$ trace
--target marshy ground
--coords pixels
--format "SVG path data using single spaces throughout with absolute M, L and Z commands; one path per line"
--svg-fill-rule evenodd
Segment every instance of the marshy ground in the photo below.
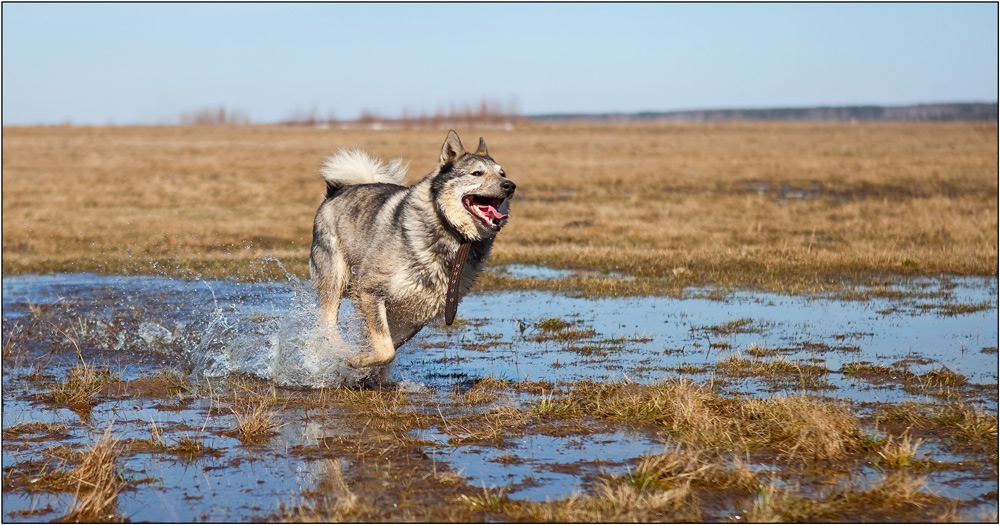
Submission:
M 892 285 L 900 296 L 867 300 L 694 290 L 684 297 L 592 298 L 540 291 L 478 293 L 464 300 L 456 326 L 430 326 L 401 351 L 392 371 L 401 388 L 393 391 L 290 387 L 272 368 L 283 318 L 304 315 L 293 307 L 309 283 L 246 283 L 66 274 L 4 278 L 4 518 L 16 520 L 220 520 L 613 521 L 621 520 L 990 521 L 997 512 L 997 336 L 996 279 L 905 280 Z M 346 305 L 343 330 L 352 331 L 351 307 Z
M 382 156 L 405 156 L 413 179 L 428 170 L 443 134 L 438 130 L 352 131 L 273 127 L 4 129 L 3 310 L 3 512 L 5 521 L 250 521 L 997 521 L 997 125 L 733 125 L 708 126 L 544 126 L 480 132 L 519 187 L 510 228 L 501 234 L 491 268 L 461 305 L 455 326 L 431 325 L 401 350 L 392 370 L 401 388 L 388 392 L 337 388 L 340 376 L 310 375 L 307 358 L 324 339 L 299 336 L 314 324 L 308 281 L 303 282 L 311 221 L 322 188 L 315 170 L 337 146 L 362 146 Z M 357 342 L 348 305 L 342 330 Z M 339 354 L 320 365 L 337 368 Z

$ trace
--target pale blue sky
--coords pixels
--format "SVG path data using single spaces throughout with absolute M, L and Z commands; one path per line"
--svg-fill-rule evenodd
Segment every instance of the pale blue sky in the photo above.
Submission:
M 220 106 L 246 113 L 254 122 L 273 122 L 310 109 L 352 120 L 365 108 L 391 116 L 479 102 L 483 97 L 505 104 L 515 101 L 523 114 L 876 104 L 894 105 L 942 102 L 996 102 L 998 89 L 998 4 L 207 4 L 3 4 L 3 125 L 175 123 L 182 112 Z

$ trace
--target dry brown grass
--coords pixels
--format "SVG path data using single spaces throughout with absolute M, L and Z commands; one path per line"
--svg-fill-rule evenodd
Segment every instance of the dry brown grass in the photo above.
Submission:
M 907 471 L 896 471 L 885 475 L 868 487 L 852 484 L 832 489 L 825 494 L 809 497 L 796 486 L 779 487 L 774 483 L 759 487 L 755 498 L 744 517 L 746 522 L 816 522 L 903 521 L 925 522 L 936 517 L 943 520 L 956 515 L 953 501 L 926 491 L 926 477 L 917 476 Z
M 504 508 L 512 521 L 570 523 L 594 523 L 660 521 L 698 521 L 702 516 L 691 493 L 689 481 L 669 489 L 645 491 L 623 480 L 600 480 L 590 493 L 585 495 L 575 494 L 568 498 L 552 502 L 539 503 L 518 501 L 508 503 Z
M 769 380 L 787 379 L 801 383 L 805 383 L 809 381 L 815 381 L 827 375 L 829 371 L 824 367 L 814 364 L 791 361 L 781 356 L 775 359 L 763 359 L 757 358 L 749 359 L 733 356 L 716 363 L 715 368 L 716 373 L 739 377 L 758 377 Z
M 739 410 L 742 418 L 747 424 L 748 441 L 754 446 L 771 447 L 777 449 L 780 457 L 792 460 L 815 460 L 840 458 L 860 448 L 865 439 L 862 433 L 858 419 L 844 406 L 831 402 L 824 402 L 805 396 L 796 395 L 759 399 L 749 399 L 740 403 Z
M 977 406 L 960 401 L 939 405 L 918 404 L 910 401 L 897 405 L 887 405 L 878 412 L 878 420 L 898 424 L 917 430 L 922 430 L 949 437 L 954 447 L 960 449 L 979 449 L 996 454 L 998 442 L 998 417 L 986 412 Z
M 69 427 L 61 423 L 33 421 L 34 422 L 19 423 L 2 430 L 2 438 L 5 440 L 14 440 L 39 436 L 44 436 L 59 435 L 65 433 Z
M 236 426 L 229 432 L 245 443 L 260 443 L 270 436 L 279 425 L 275 421 L 276 413 L 272 403 L 267 400 L 250 400 L 230 408 L 236 420 Z
M 592 522 L 702 521 L 705 517 L 703 499 L 728 488 L 747 490 L 757 485 L 756 476 L 739 464 L 729 469 L 707 456 L 702 450 L 687 446 L 669 446 L 662 453 L 642 457 L 623 474 L 601 476 L 585 494 L 578 494 L 560 501 L 541 503 L 517 502 L 504 506 L 510 516 L 519 521 Z
M 917 450 L 924 440 L 920 439 L 912 439 L 907 431 L 897 441 L 891 437 L 887 438 L 881 449 L 877 453 L 880 458 L 880 464 L 889 468 L 902 468 L 912 466 L 917 460 Z
M 924 513 L 919 512 L 933 502 L 940 501 L 941 497 L 926 491 L 926 476 L 920 476 L 904 470 L 885 474 L 882 478 L 866 490 L 855 487 L 850 487 L 832 494 L 828 499 L 831 503 L 858 511 L 863 509 L 869 512 L 886 513 L 904 511 L 917 511 L 919 516 Z
M 742 461 L 734 458 L 733 466 L 728 468 L 708 456 L 704 450 L 692 446 L 675 445 L 666 447 L 663 453 L 641 457 L 634 470 L 629 469 L 628 481 L 638 488 L 645 490 L 654 487 L 665 489 L 674 488 L 683 483 L 693 483 L 718 489 L 736 487 L 745 489 L 755 487 L 758 483 L 755 475 L 745 467 Z
M 828 510 L 828 506 L 820 502 L 803 497 L 796 488 L 786 487 L 779 487 L 772 481 L 768 486 L 761 485 L 756 491 L 756 495 L 751 506 L 743 516 L 744 521 L 751 523 L 773 523 L 806 522 L 817 519 L 817 516 L 825 514 Z
M 997 448 L 998 432 L 998 417 L 988 413 L 976 406 L 959 402 L 949 404 L 939 408 L 934 415 L 934 421 L 938 426 L 946 429 L 961 446 L 985 447 L 995 452 Z
M 487 403 L 491 403 L 499 399 L 502 391 L 509 387 L 510 383 L 506 379 L 501 379 L 492 375 L 479 380 L 470 388 L 457 396 L 461 401 L 470 405 L 477 405 Z
M 520 410 L 508 401 L 493 407 L 482 415 L 468 415 L 460 417 L 448 418 L 441 414 L 443 429 L 450 437 L 448 441 L 450 445 L 455 445 L 471 443 L 484 443 L 488 442 L 501 443 L 511 435 L 512 431 L 523 428 L 531 421 L 530 414 Z
M 801 462 L 837 459 L 865 450 L 871 440 L 862 432 L 859 420 L 845 405 L 801 395 L 733 399 L 720 396 L 709 388 L 686 380 L 672 380 L 650 385 L 584 382 L 567 386 L 566 392 L 542 397 L 533 408 L 534 414 L 580 418 L 591 417 L 611 422 L 628 423 L 640 426 L 648 425 L 659 429 L 678 442 L 721 451 L 740 452 L 767 450 L 774 452 L 782 461 Z
M 113 372 L 108 368 L 89 365 L 84 362 L 68 371 L 67 376 L 63 381 L 48 385 L 50 400 L 55 403 L 63 404 L 73 407 L 88 407 L 97 403 L 96 396 L 104 386 L 121 380 L 121 375 Z
M 330 391 L 332 398 L 344 409 L 352 412 L 370 428 L 385 431 L 391 431 L 405 428 L 409 429 L 418 428 L 424 425 L 432 417 L 411 409 L 411 401 L 407 393 L 402 391 L 383 391 L 334 389 Z
M 876 281 L 879 273 L 994 275 L 997 270 L 997 124 L 777 124 L 733 123 L 729 124 L 529 125 L 510 131 L 460 129 L 467 142 L 484 135 L 492 151 L 518 185 L 511 222 L 497 242 L 493 263 L 523 263 L 616 270 L 643 277 L 635 281 L 579 279 L 558 283 L 534 282 L 539 287 L 573 287 L 597 293 L 635 293 L 676 290 L 691 284 L 743 285 L 794 291 L 831 289 L 844 279 Z M 282 274 L 275 264 L 258 262 L 263 255 L 274 255 L 298 275 L 305 275 L 313 216 L 323 190 L 317 171 L 324 158 L 340 147 L 358 146 L 384 157 L 400 156 L 411 165 L 411 181 L 432 169 L 444 130 L 348 131 L 272 126 L 233 127 L 11 128 L 3 129 L 3 272 L 89 271 L 262 278 Z M 480 286 L 525 286 L 510 279 L 487 276 Z
M 470 510 L 475 512 L 492 513 L 498 513 L 503 511 L 505 504 L 509 501 L 503 488 L 493 488 L 489 489 L 484 486 L 481 494 L 468 495 L 464 494 L 459 496 L 459 499 L 469 506 Z
M 111 437 L 112 426 L 110 424 L 103 437 L 84 454 L 80 463 L 68 473 L 75 486 L 74 496 L 75 502 L 69 513 L 59 520 L 72 522 L 116 521 L 120 519 L 117 515 L 117 496 L 129 484 L 117 470 L 117 461 L 126 451 L 124 443 Z

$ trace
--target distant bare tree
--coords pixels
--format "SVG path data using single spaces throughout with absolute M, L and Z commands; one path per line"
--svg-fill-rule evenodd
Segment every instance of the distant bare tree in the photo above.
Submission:
M 205 108 L 189 112 L 182 113 L 180 120 L 181 125 L 241 125 L 249 123 L 249 118 L 244 112 L 237 110 L 227 110 L 221 106 L 217 108 Z

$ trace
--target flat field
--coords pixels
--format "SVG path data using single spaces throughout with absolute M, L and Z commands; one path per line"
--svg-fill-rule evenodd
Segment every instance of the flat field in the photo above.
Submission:
M 367 347 L 353 306 L 344 306 L 337 334 L 318 325 L 317 303 L 306 277 L 313 216 L 325 190 L 317 169 L 338 148 L 356 147 L 409 162 L 413 182 L 432 169 L 447 130 L 349 130 L 275 126 L 107 128 L 12 128 L 3 130 L 2 508 L 4 521 L 629 522 L 997 522 L 997 357 L 998 137 L 996 124 L 741 124 L 708 125 L 530 125 L 511 129 L 458 129 L 470 148 L 481 135 L 517 186 L 511 222 L 500 235 L 489 268 L 460 307 L 455 325 L 433 322 L 402 347 L 390 370 L 400 387 L 382 392 L 347 387 L 365 371 L 348 368 L 347 359 Z
M 523 286 L 577 289 L 595 294 L 672 293 L 692 285 L 757 288 L 784 292 L 836 291 L 846 283 L 875 285 L 884 274 L 996 275 L 998 266 L 997 124 L 731 123 L 727 124 L 528 125 L 512 129 L 458 129 L 468 148 L 485 136 L 491 152 L 518 185 L 511 222 L 498 239 L 491 263 L 589 269 L 631 275 L 636 279 L 515 280 L 487 273 L 478 285 L 485 290 Z M 402 157 L 410 166 L 411 183 L 432 170 L 446 129 L 352 130 L 270 126 L 206 126 L 200 127 L 4 128 L 3 133 L 3 274 L 59 271 L 218 277 L 257 280 L 276 276 L 277 265 L 260 263 L 269 254 L 294 273 L 306 277 L 312 221 L 324 188 L 317 171 L 326 157 L 342 147 L 359 147 L 384 158 Z

